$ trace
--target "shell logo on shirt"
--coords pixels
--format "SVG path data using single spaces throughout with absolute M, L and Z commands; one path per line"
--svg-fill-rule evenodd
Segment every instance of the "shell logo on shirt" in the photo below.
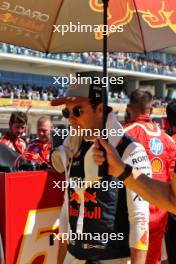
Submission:
M 153 158 L 151 161 L 152 172 L 153 174 L 156 173 L 161 173 L 163 168 L 163 162 L 160 158 L 156 157 L 157 158 Z

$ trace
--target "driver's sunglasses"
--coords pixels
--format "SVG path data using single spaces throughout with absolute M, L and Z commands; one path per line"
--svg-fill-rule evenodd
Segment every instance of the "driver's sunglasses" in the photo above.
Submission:
M 80 117 L 83 112 L 82 107 L 76 106 L 74 107 L 73 107 L 71 111 L 67 108 L 63 109 L 62 112 L 63 116 L 68 119 L 70 116 L 70 111 L 73 116 L 78 118 L 79 117 Z

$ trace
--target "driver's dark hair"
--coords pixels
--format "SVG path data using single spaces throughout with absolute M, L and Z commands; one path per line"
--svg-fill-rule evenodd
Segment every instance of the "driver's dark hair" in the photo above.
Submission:
M 90 98 L 89 101 L 94 111 L 95 109 L 96 111 L 97 106 L 102 102 L 97 100 L 96 102 L 94 99 Z
M 171 100 L 168 104 L 166 108 L 167 119 L 170 126 L 171 127 L 176 126 L 176 99 L 172 99 L 174 100 Z
M 94 111 L 95 111 L 97 107 L 101 102 L 102 104 L 102 101 L 98 101 L 100 100 L 96 101 L 93 99 L 89 99 L 91 105 Z M 111 112 L 112 110 L 112 108 L 108 106 L 107 107 L 107 114 Z
M 19 111 L 17 112 L 12 113 L 10 117 L 9 124 L 11 125 L 15 123 L 22 124 L 27 124 L 28 121 L 27 114 Z

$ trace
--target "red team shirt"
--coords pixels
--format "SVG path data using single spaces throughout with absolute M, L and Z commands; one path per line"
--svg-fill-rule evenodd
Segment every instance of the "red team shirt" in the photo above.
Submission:
M 0 140 L 0 144 L 4 144 L 8 146 L 11 149 L 19 153 L 19 154 L 23 154 L 26 148 L 26 143 L 23 139 L 19 138 L 15 138 L 8 132 L 7 132 L 4 137 Z
M 41 160 L 42 161 L 48 163 L 50 159 L 50 154 L 52 147 L 51 141 L 50 141 L 46 143 L 44 143 L 38 139 L 36 139 L 32 141 L 29 145 L 27 153 L 28 152 L 29 152 L 33 154 L 34 160 L 40 158 Z

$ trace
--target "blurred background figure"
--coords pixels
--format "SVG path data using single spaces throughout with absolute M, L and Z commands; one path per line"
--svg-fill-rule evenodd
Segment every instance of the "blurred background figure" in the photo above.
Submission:
M 26 148 L 26 144 L 25 140 L 21 138 L 25 133 L 26 132 L 27 122 L 28 121 L 26 113 L 20 112 L 16 112 L 11 114 L 9 122 L 9 129 L 6 133 L 5 135 L 0 141 L 1 144 L 5 144 L 6 145 L 13 150 L 19 153 L 20 154 L 24 153 L 24 152 Z
M 52 146 L 51 133 L 53 129 L 53 126 L 51 121 L 49 117 L 45 116 L 43 116 L 38 120 L 37 125 L 37 138 L 33 140 L 29 143 L 28 150 L 28 152 L 30 152 L 34 154 L 36 158 L 36 159 L 41 158 L 42 161 L 48 163 L 50 158 L 50 153 L 52 149 Z

